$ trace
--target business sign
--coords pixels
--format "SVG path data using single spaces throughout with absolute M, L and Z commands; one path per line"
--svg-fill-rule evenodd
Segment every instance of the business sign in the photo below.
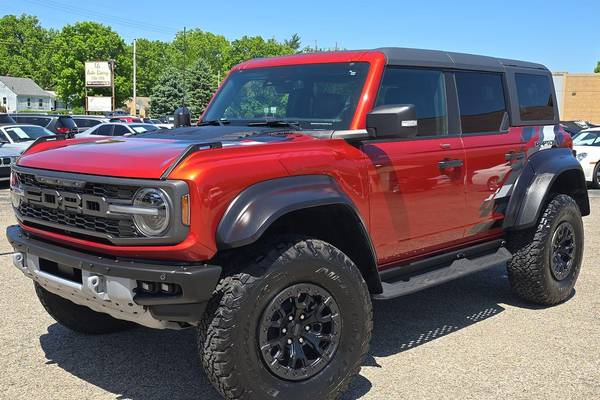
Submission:
M 112 97 L 108 96 L 87 96 L 87 111 L 92 112 L 99 112 L 112 111 Z
M 110 87 L 112 83 L 111 74 L 111 67 L 110 62 L 106 61 L 90 61 L 85 63 L 85 79 L 87 87 Z

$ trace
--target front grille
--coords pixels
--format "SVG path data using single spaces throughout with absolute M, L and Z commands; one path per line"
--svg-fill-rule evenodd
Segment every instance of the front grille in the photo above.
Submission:
M 127 200 L 131 200 L 139 187 L 133 186 L 102 184 L 91 182 L 86 182 L 84 187 L 68 187 L 64 186 L 47 184 L 36 180 L 35 175 L 26 173 L 18 172 L 17 177 L 20 183 L 26 186 L 36 187 L 42 189 L 51 189 L 61 191 L 67 191 L 72 193 L 93 195 L 112 199 Z
M 122 219 L 116 219 L 93 216 L 66 212 L 62 210 L 36 206 L 28 203 L 22 203 L 18 208 L 20 215 L 42 221 L 64 226 L 66 231 L 70 227 L 93 232 L 109 235 L 113 237 L 124 238 L 132 238 L 139 237 L 132 220 L 129 216 Z

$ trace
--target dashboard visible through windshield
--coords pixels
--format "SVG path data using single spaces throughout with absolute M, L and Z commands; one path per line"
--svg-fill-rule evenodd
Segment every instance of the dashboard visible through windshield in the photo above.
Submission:
M 240 70 L 231 74 L 204 115 L 203 122 L 214 121 L 236 125 L 244 125 L 263 122 L 276 121 L 283 124 L 290 124 L 311 130 L 343 130 L 349 128 L 368 72 L 369 64 L 362 62 L 348 63 L 314 64 Z

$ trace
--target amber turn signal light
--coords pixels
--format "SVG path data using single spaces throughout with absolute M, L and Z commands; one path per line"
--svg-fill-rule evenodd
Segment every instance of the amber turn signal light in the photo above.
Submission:
M 190 196 L 191 195 L 187 194 L 181 197 L 181 213 L 182 221 L 183 225 L 188 226 L 190 225 L 191 218 L 190 207 Z

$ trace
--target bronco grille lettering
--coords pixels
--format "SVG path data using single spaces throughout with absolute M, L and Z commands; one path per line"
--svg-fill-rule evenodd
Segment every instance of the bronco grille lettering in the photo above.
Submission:
M 102 197 L 84 194 L 80 194 L 50 189 L 41 189 L 29 187 L 24 187 L 24 199 L 31 204 L 78 214 L 82 214 L 98 216 L 105 216 L 108 210 L 108 206 L 106 200 Z

